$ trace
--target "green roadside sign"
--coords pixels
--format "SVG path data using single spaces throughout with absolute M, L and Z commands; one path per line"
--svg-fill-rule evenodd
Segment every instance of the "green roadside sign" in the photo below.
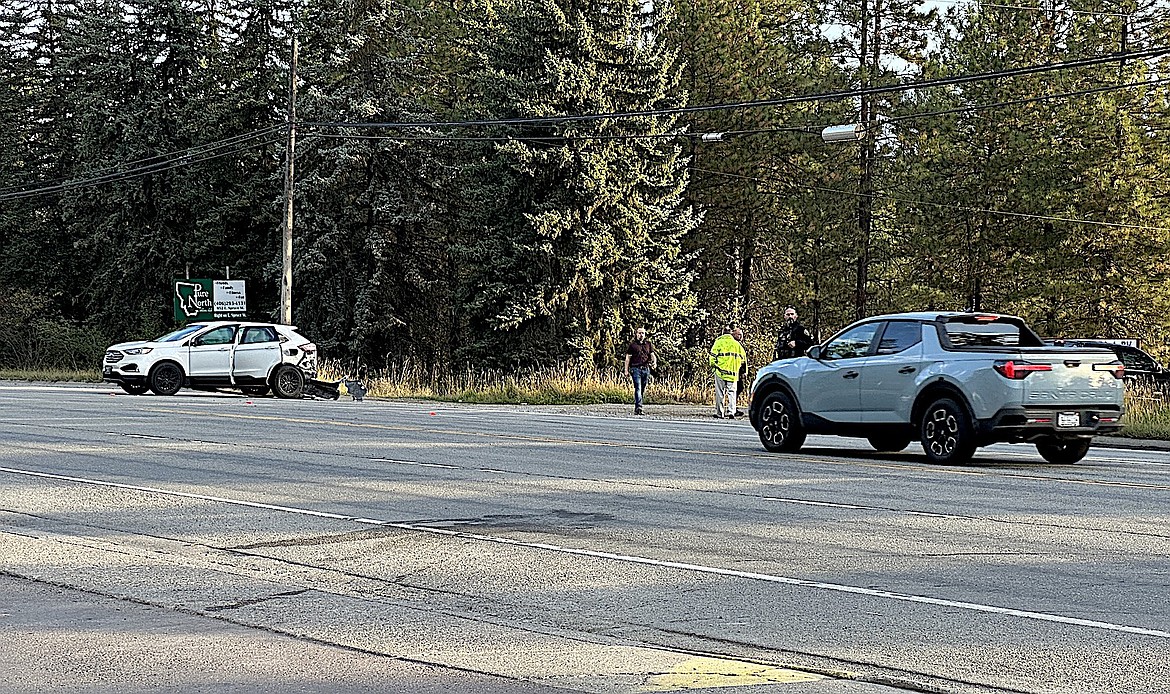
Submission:
M 174 318 L 180 323 L 193 321 L 209 320 L 214 318 L 213 291 L 213 280 L 207 279 L 184 279 L 175 281 L 174 300 Z
M 246 292 L 246 282 L 241 280 L 181 279 L 174 282 L 174 316 L 176 321 L 182 323 L 197 321 L 233 318 L 243 318 L 247 315 Z

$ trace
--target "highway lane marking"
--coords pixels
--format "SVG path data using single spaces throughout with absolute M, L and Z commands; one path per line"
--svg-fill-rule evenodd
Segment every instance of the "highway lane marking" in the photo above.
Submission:
M 662 419 L 645 419 L 622 414 L 604 415 L 584 413 L 540 412 L 542 417 L 570 418 L 575 420 L 586 419 L 613 422 L 647 424 L 657 421 L 674 422 L 676 418 Z M 479 409 L 474 413 L 450 403 L 443 403 L 432 409 L 447 416 L 472 419 L 482 418 L 479 413 L 497 414 L 512 417 L 529 417 L 531 413 L 523 413 L 510 409 L 495 407 Z M 42 391 L 48 389 L 84 393 L 111 393 L 120 396 L 132 397 L 115 388 L 31 385 L 27 386 L 0 385 L 0 390 Z M 1161 467 L 1170 465 L 1160 460 L 1133 460 L 1110 457 L 1101 450 L 1102 446 L 1090 453 L 1088 460 L 1126 464 L 1141 464 Z M 722 432 L 709 431 L 704 434 L 718 433 L 725 436 L 738 436 L 740 432 L 729 430 L 726 422 L 711 422 L 704 418 L 685 420 L 691 425 L 715 430 L 723 428 Z M 1002 445 L 982 449 L 1000 456 L 1031 461 L 1036 460 L 1033 454 L 1007 450 Z M 378 404 L 393 409 L 418 412 L 431 411 L 426 404 L 404 403 L 383 401 Z M 646 426 L 635 429 L 671 433 L 696 433 L 692 430 L 664 429 L 659 427 Z M 182 404 L 197 406 L 202 405 L 215 406 L 219 400 L 187 401 Z M 865 446 L 850 446 L 837 444 L 832 447 L 869 452 Z M 1131 449 L 1140 457 L 1152 456 L 1158 453 L 1139 449 Z M 61 418 L 57 421 L 81 420 L 85 422 L 91 417 Z M 221 394 L 236 401 L 243 397 L 230 393 Z M 7 421 L 40 421 L 35 418 L 9 419 Z M 169 409 L 154 408 L 154 412 L 173 412 Z M 277 418 L 278 420 L 297 421 L 291 418 Z M 323 421 L 320 423 L 345 423 L 337 421 Z M 572 441 L 579 443 L 595 443 L 582 441 Z M 187 394 L 197 398 L 197 394 Z
M 491 432 L 471 432 L 406 425 L 394 425 L 336 420 L 213 412 L 205 412 L 175 409 L 147 408 L 155 412 L 259 421 L 276 421 L 301 424 L 437 434 L 451 436 L 483 437 L 560 444 L 568 444 L 685 454 L 708 455 L 756 460 L 779 461 L 790 460 L 802 462 L 863 467 L 901 471 L 908 469 L 925 473 L 986 477 L 987 473 L 977 467 L 967 469 L 856 459 L 845 460 L 798 454 L 787 454 L 784 459 L 770 454 L 717 451 L 621 442 L 560 438 L 532 435 Z M 1075 484 L 1170 491 L 1170 485 L 1161 485 L 1100 480 L 1088 480 L 1011 472 L 1001 472 L 999 476 L 1036 481 L 1055 481 Z
M 1165 538 L 1164 534 L 1038 522 L 1020 522 L 997 517 L 934 512 L 888 506 L 865 505 L 730 491 L 664 484 L 660 482 L 637 482 L 629 480 L 598 477 L 584 477 L 474 466 L 431 463 L 414 460 L 357 456 L 359 460 L 413 467 L 503 475 L 598 483 L 635 488 L 665 489 L 695 493 L 739 496 L 761 501 L 815 507 L 885 513 L 907 516 L 1037 527 L 1051 527 L 1089 532 L 1101 532 L 1146 537 Z M 76 449 L 51 444 L 47 449 L 56 452 L 73 452 L 84 453 L 113 452 L 117 449 L 100 446 Z M 185 444 L 237 447 L 245 444 L 189 439 L 164 439 Z M 310 453 L 328 456 L 339 454 L 319 451 Z M 819 478 L 805 478 L 804 481 L 820 482 Z M 847 481 L 846 477 L 827 481 Z M 116 437 L 124 434 L 109 432 Z M 466 444 L 478 446 L 491 444 Z M 26 445 L 20 448 L 32 448 Z
M 596 550 L 582 549 L 547 543 L 532 542 L 503 537 L 405 523 L 232 498 L 64 475 L 4 467 L 0 467 L 0 472 L 33 477 L 233 505 L 248 508 L 280 512 L 448 537 L 473 540 L 529 549 L 535 549 L 577 556 L 765 582 L 939 607 L 1015 617 L 1044 622 L 1170 639 L 1170 632 L 1154 629 L 990 605 L 875 589 L 747 571 Z

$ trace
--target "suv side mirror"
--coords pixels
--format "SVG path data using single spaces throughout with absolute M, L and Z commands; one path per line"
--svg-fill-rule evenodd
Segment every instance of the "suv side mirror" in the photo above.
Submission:
M 814 345 L 808 349 L 806 353 L 809 358 L 816 360 L 820 360 L 821 356 L 821 347 L 818 345 Z

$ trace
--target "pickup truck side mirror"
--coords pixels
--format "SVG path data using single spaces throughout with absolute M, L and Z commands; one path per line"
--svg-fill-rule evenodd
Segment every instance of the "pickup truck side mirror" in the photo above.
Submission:
M 819 360 L 821 357 L 821 347 L 818 345 L 814 345 L 808 349 L 806 353 L 808 357 L 815 360 Z

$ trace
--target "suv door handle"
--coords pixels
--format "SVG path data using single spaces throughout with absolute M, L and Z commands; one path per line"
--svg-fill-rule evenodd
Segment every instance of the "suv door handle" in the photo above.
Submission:
M 851 370 L 843 374 L 842 378 L 849 379 L 853 379 L 859 377 L 859 372 Z
M 903 374 L 909 374 L 914 372 L 917 370 L 916 367 L 910 366 L 906 366 L 900 369 L 899 369 L 898 373 Z

